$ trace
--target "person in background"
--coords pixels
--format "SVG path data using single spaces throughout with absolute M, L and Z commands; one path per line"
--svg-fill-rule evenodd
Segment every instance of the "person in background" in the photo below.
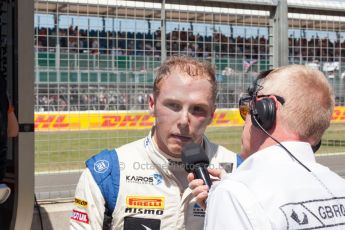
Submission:
M 18 136 L 19 128 L 19 126 L 17 118 L 14 111 L 14 108 L 11 102 L 9 100 L 9 103 L 7 113 L 7 118 L 8 120 L 7 125 L 8 123 L 7 130 L 7 136 L 12 138 Z
M 318 145 L 325 130 L 329 127 L 334 106 L 334 94 L 326 78 L 320 71 L 300 65 L 289 65 L 265 72 L 259 75 L 253 86 L 248 90 L 248 94 L 240 99 L 240 112 L 245 123 L 242 135 L 242 142 L 241 155 L 244 161 L 232 175 L 223 176 L 221 181 L 216 185 L 212 186 L 207 202 L 205 222 L 205 230 L 231 229 L 241 230 L 260 229 L 266 230 L 275 229 L 343 229 L 345 224 L 344 208 L 345 204 L 345 180 L 326 167 L 316 163 L 312 146 Z
M 0 141 L 0 204 L 5 202 L 8 198 L 10 194 L 10 189 L 3 181 L 6 172 L 7 156 L 7 139 L 10 137 L 15 137 L 18 135 L 19 127 L 18 122 L 16 116 L 14 112 L 14 108 L 10 101 L 8 96 L 6 94 L 3 101 L 2 99 L 1 106 L 5 107 L 1 109 L 1 119 L 2 125 Z
M 154 230 L 163 229 L 203 229 L 205 211 L 197 203 L 188 186 L 187 175 L 181 160 L 181 150 L 184 145 L 190 143 L 200 144 L 204 149 L 210 161 L 210 165 L 215 168 L 226 168 L 228 173 L 232 172 L 231 168 L 236 168 L 237 162 L 236 154 L 220 146 L 209 141 L 204 134 L 206 128 L 212 121 L 216 107 L 215 103 L 217 92 L 217 87 L 214 68 L 207 62 L 202 62 L 186 57 L 172 57 L 163 63 L 157 71 L 153 87 L 153 92 L 148 99 L 149 112 L 156 118 L 151 130 L 146 137 L 115 149 L 111 151 L 105 150 L 89 159 L 86 163 L 87 167 L 82 174 L 78 183 L 75 194 L 75 200 L 70 223 L 71 229 L 150 229 Z

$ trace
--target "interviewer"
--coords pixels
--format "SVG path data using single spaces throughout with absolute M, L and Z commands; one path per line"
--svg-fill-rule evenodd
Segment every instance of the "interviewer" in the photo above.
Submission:
M 331 88 L 325 76 L 319 71 L 310 69 L 300 65 L 291 65 L 268 71 L 260 75 L 246 97 L 242 97 L 240 101 L 240 110 L 245 122 L 242 137 L 242 156 L 245 160 L 235 172 L 222 178 L 221 182 L 211 188 L 206 211 L 205 229 L 211 230 L 226 229 L 246 230 L 255 229 L 344 229 L 345 223 L 345 181 L 326 167 L 317 163 L 311 146 L 317 145 L 326 129 L 329 127 L 334 105 L 334 96 Z

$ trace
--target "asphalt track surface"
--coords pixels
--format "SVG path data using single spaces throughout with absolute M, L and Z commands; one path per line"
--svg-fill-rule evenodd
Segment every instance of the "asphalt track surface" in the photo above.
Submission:
M 81 173 L 80 171 L 76 171 L 72 172 L 67 172 L 47 173 L 37 174 L 35 177 L 35 192 L 38 200 L 52 201 L 67 200 L 71 200 L 74 196 L 75 187 Z M 345 153 L 340 154 L 334 154 L 319 156 L 316 157 L 317 162 L 321 163 L 337 173 L 345 179 Z

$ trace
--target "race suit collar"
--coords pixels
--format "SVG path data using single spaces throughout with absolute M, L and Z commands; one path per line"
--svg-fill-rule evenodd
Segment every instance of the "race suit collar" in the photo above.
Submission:
M 155 143 L 152 137 L 154 131 L 154 127 L 153 127 L 150 132 L 148 136 L 144 139 L 144 145 L 147 152 L 147 154 L 149 158 L 152 162 L 162 173 L 167 175 L 170 177 L 174 177 L 183 174 L 187 174 L 184 169 L 181 158 L 176 158 L 169 155 L 160 150 Z M 208 141 L 204 135 L 203 140 L 203 142 L 202 142 L 205 147 L 207 153 L 207 151 Z M 175 178 L 180 181 L 181 178 Z M 184 184 L 186 183 L 181 183 Z

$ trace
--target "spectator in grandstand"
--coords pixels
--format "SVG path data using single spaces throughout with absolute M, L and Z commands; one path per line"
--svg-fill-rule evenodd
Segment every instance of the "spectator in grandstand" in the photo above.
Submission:
M 122 110 L 126 110 L 127 108 L 127 103 L 128 105 L 127 100 L 128 102 L 127 97 L 128 96 L 121 94 L 119 98 L 119 106 L 118 106 L 119 108 L 117 109 Z
M 141 110 L 145 109 L 145 104 L 146 100 L 145 100 L 146 98 L 143 92 L 139 92 L 138 97 L 137 95 L 137 100 L 138 108 Z
M 158 69 L 153 88 L 153 94 L 148 97 L 149 110 L 155 119 L 151 132 L 144 138 L 115 149 L 111 151 L 105 150 L 86 161 L 87 169 L 83 172 L 76 189 L 74 208 L 70 223 L 72 229 L 100 229 L 104 226 L 113 229 L 202 229 L 204 221 L 204 212 L 196 203 L 188 187 L 187 176 L 181 161 L 181 148 L 188 143 L 198 143 L 204 148 L 213 167 L 224 167 L 228 169 L 237 164 L 236 154 L 224 148 L 209 141 L 204 134 L 206 127 L 211 123 L 215 109 L 215 101 L 217 93 L 217 85 L 215 79 L 215 72 L 210 63 L 197 61 L 187 57 L 174 57 L 164 62 Z
M 91 48 L 92 46 L 91 50 L 91 54 L 98 55 L 99 55 L 99 43 L 97 38 L 93 38 L 92 40 L 91 38 Z
M 205 229 L 215 230 L 220 229 L 298 229 L 341 228 L 345 223 L 345 216 L 338 210 L 344 210 L 345 180 L 327 168 L 317 163 L 311 146 L 319 142 L 325 130 L 329 127 L 334 105 L 334 96 L 330 85 L 325 77 L 320 71 L 300 65 L 292 65 L 261 73 L 250 89 L 247 96 L 240 99 L 240 113 L 245 122 L 242 137 L 242 146 L 241 155 L 245 160 L 234 174 L 223 177 L 221 182 L 211 188 L 206 211 Z
M 56 39 L 59 39 L 61 52 L 71 52 L 90 53 L 95 55 L 112 53 L 116 43 L 116 49 L 119 49 L 119 55 L 133 55 L 160 56 L 161 38 L 161 33 L 160 29 L 156 30 L 153 34 L 149 32 L 145 33 L 139 32 L 135 33 L 131 32 L 96 30 L 84 30 L 77 27 L 70 26 L 69 28 L 35 28 L 35 47 L 37 51 L 55 51 Z M 216 57 L 236 57 L 237 54 L 244 54 L 246 59 L 268 59 L 269 55 L 268 37 L 262 36 L 240 36 L 234 37 L 232 33 L 228 37 L 220 31 L 216 31 L 210 36 L 197 34 L 193 34 L 193 30 L 189 29 L 186 31 L 175 28 L 172 32 L 166 34 L 166 44 L 168 56 L 189 52 L 188 55 L 202 57 L 210 57 L 212 52 Z M 296 36 L 292 33 L 289 38 L 289 61 L 295 63 L 310 62 L 316 57 L 320 58 L 321 62 L 331 62 L 337 60 L 339 56 L 344 56 L 345 41 L 337 40 L 333 41 L 326 37 L 321 39 L 316 35 L 308 39 L 304 37 L 306 35 Z M 133 38 L 137 41 L 133 44 Z M 193 45 L 195 41 L 197 44 Z M 190 49 L 193 51 L 191 54 Z
M 108 101 L 107 96 L 102 93 L 99 95 L 98 96 L 99 104 L 99 108 L 97 109 L 102 110 L 106 110 L 107 108 Z

